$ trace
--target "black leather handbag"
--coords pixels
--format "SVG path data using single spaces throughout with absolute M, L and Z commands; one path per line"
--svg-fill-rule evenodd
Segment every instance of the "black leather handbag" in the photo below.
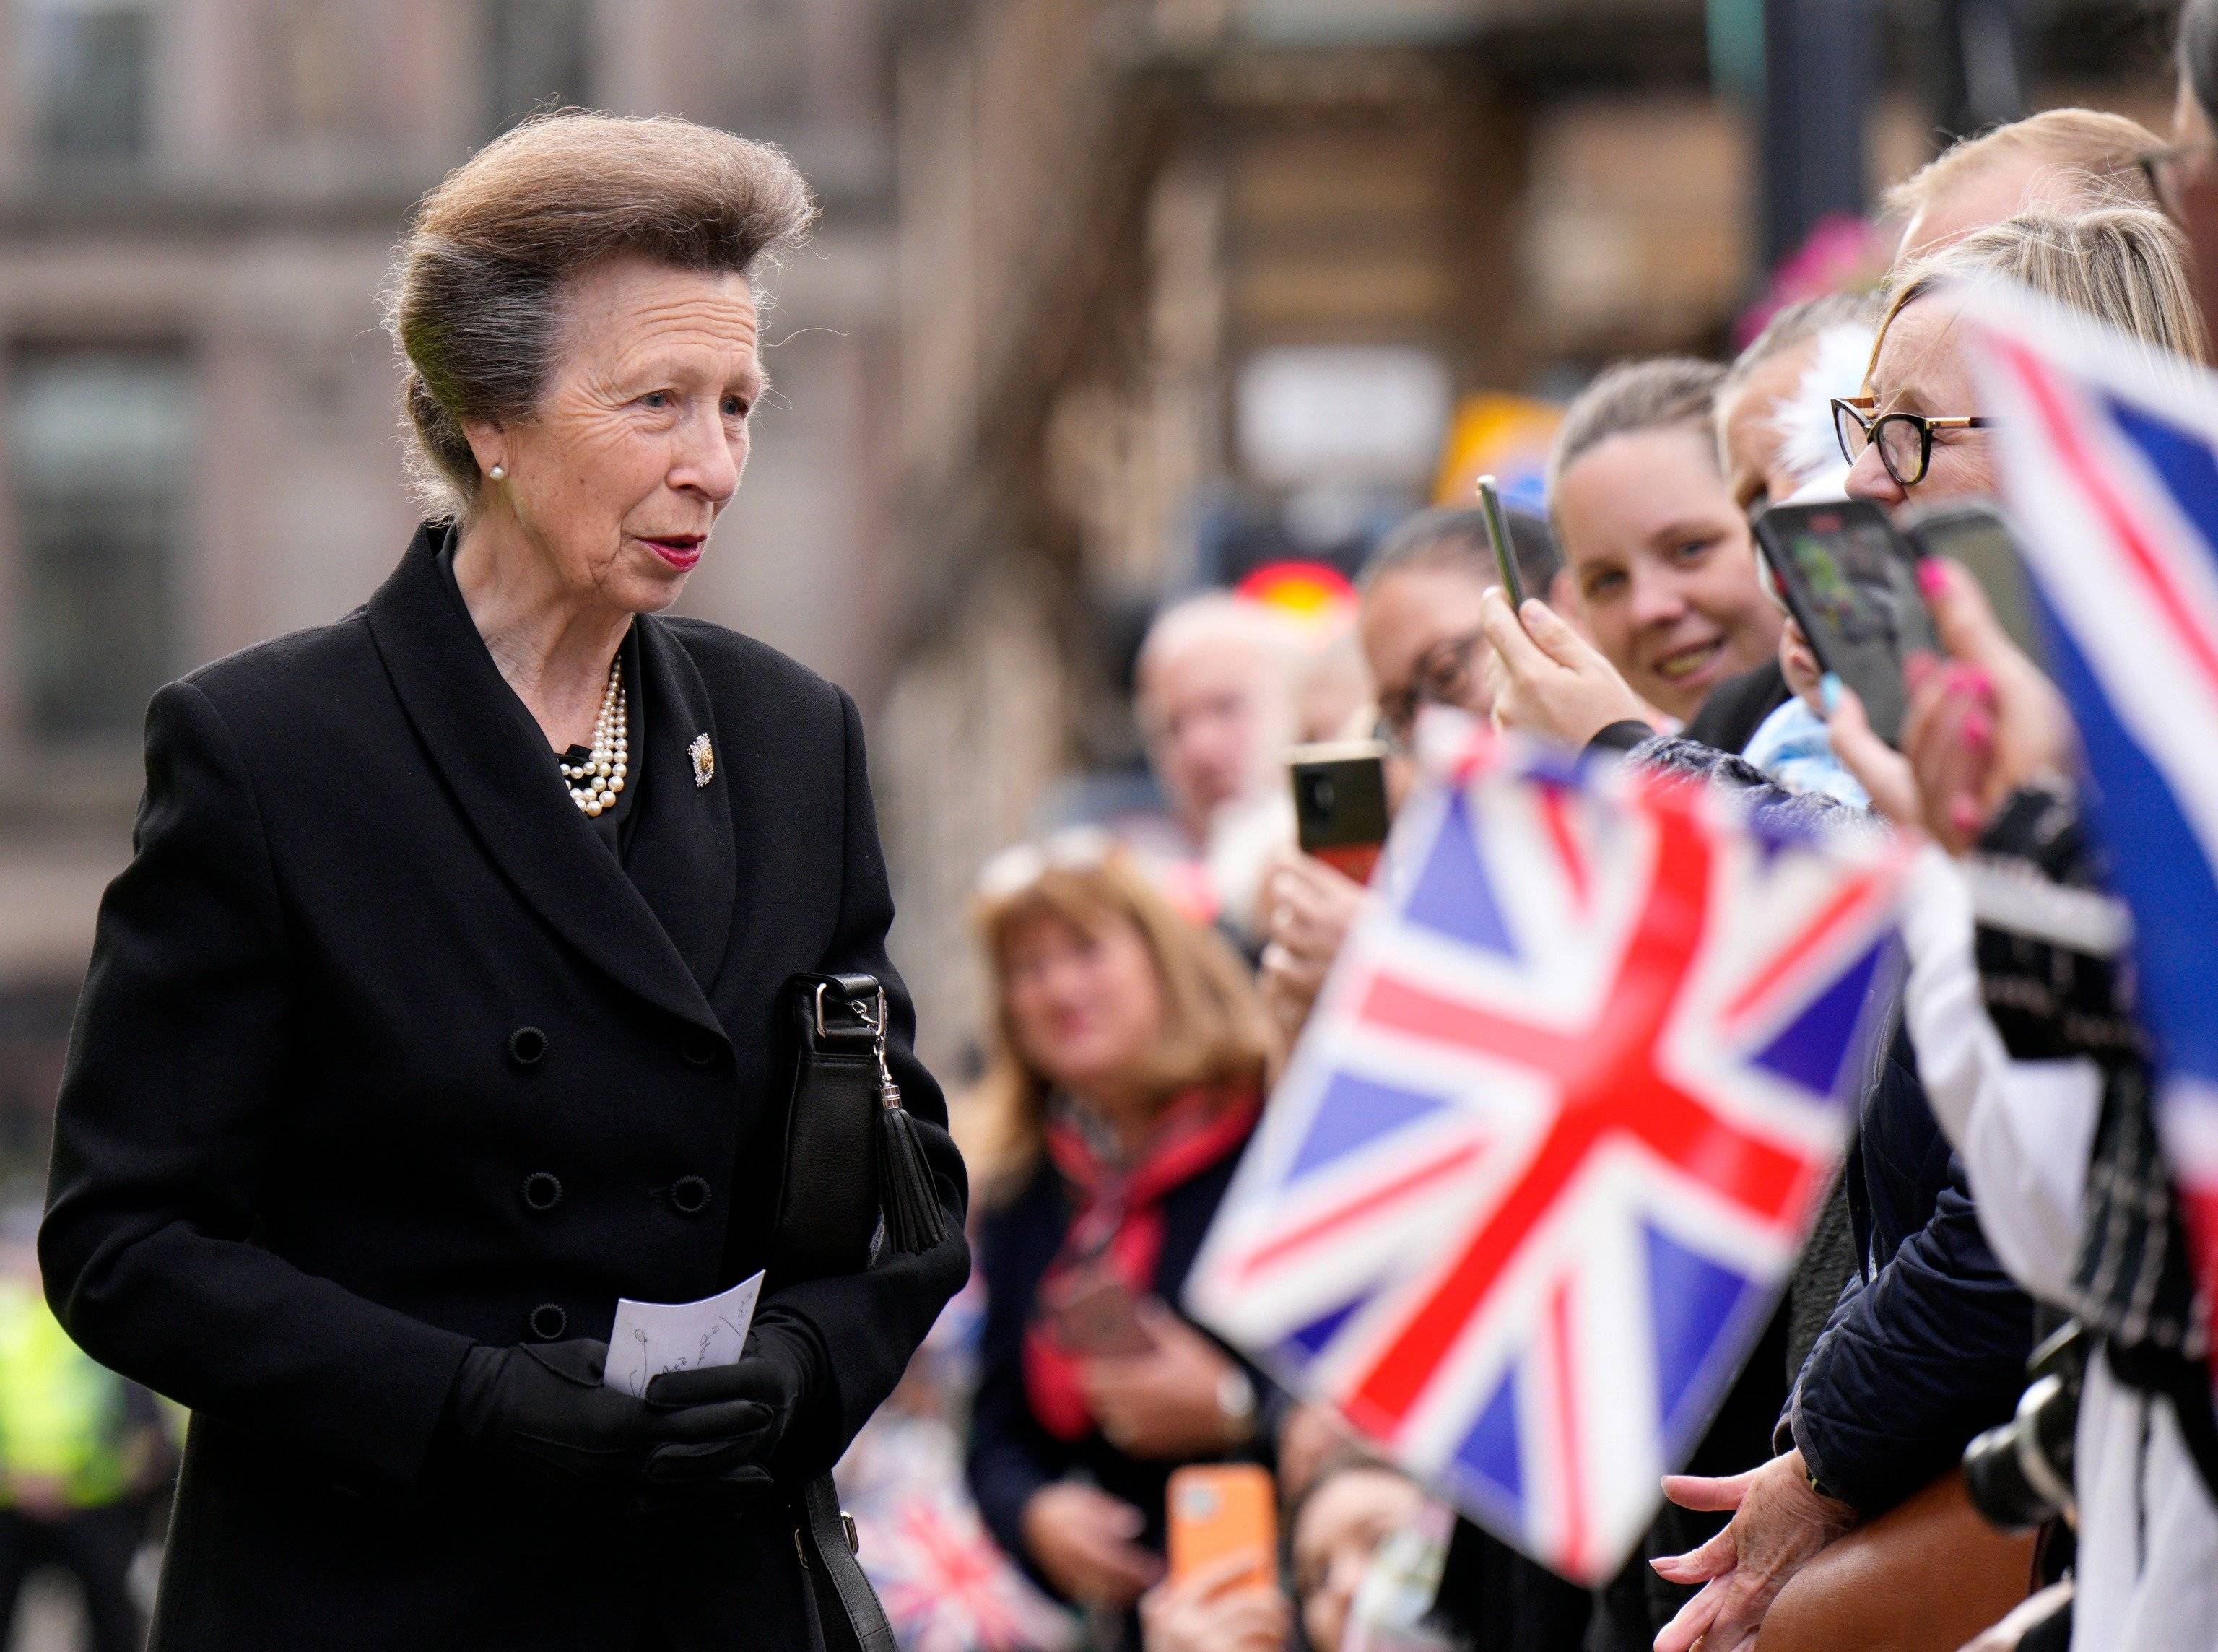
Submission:
M 782 987 L 778 1013 L 792 1073 L 784 1146 L 784 1166 L 767 1289 L 866 1269 L 882 1249 L 914 1254 L 942 1241 L 945 1228 L 930 1174 L 885 1060 L 886 1001 L 882 984 L 873 976 L 796 974 Z M 805 1485 L 793 1504 L 796 1545 L 815 1594 L 827 1652 L 897 1652 L 889 1624 L 858 1560 L 858 1537 L 827 1471 Z

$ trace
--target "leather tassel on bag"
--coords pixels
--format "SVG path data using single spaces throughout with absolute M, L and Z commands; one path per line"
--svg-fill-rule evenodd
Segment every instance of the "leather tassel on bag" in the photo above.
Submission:
M 946 1237 L 944 1214 L 911 1117 L 902 1104 L 898 1087 L 887 1076 L 881 1080 L 881 1105 L 876 1135 L 876 1172 L 888 1245 L 897 1254 L 917 1254 L 935 1247 Z
M 945 1238 L 945 1225 L 933 1181 L 911 1119 L 886 1059 L 886 1003 L 881 988 L 874 1018 L 865 1017 L 874 1034 L 880 1106 L 875 1139 L 875 1170 L 888 1246 L 896 1254 L 919 1254 L 939 1244 Z

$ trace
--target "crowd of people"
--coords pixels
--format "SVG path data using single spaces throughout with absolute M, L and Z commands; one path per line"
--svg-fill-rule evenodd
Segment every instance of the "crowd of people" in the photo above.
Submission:
M 2063 702 L 1964 568 L 1933 560 L 1917 576 L 1944 655 L 1911 659 L 1899 748 L 1878 738 L 1856 692 L 1824 672 L 1760 563 L 1750 521 L 1773 504 L 1849 497 L 1899 512 L 1989 498 L 1997 489 L 1992 430 L 1958 321 L 1967 282 L 2000 275 L 2187 362 L 2210 359 L 2184 203 L 2218 152 L 2218 3 L 2196 0 L 2182 22 L 2180 98 L 2169 140 L 2117 114 L 2056 110 L 1962 142 L 1891 194 L 1899 251 L 1876 289 L 1821 294 L 1781 310 L 1735 361 L 1644 360 L 1607 370 L 1567 409 L 1547 467 L 1547 512 L 1510 520 L 1526 603 L 1512 608 L 1478 510 L 1433 510 L 1407 521 L 1370 554 L 1342 631 L 1302 629 L 1230 593 L 1193 597 L 1162 613 L 1139 657 L 1136 708 L 1172 825 L 1155 833 L 1079 826 L 1003 853 L 980 878 L 976 923 L 990 993 L 983 1078 L 951 1110 L 974 1177 L 975 1332 L 932 1393 L 967 1446 L 967 1485 L 1011 1611 L 970 1643 L 1230 1652 L 1459 1646 L 1533 1652 L 1734 1652 L 1763 1647 L 2207 1648 L 2218 1644 L 2218 1450 L 2202 1302 L 2150 1119 L 2147 1055 L 2126 969 L 1975 922 L 1961 862 L 1997 856 L 2055 884 L 2098 888 L 2103 863 L 2076 807 L 2074 733 Z M 1292 847 L 1286 752 L 1297 739 L 1376 738 L 1398 804 L 1426 706 L 1754 794 L 1759 807 L 1889 829 L 1917 842 L 1892 1043 L 1860 1098 L 1855 1144 L 1779 1308 L 1630 1566 L 1602 1589 L 1576 1588 L 1448 1511 L 1354 1435 L 1181 1315 L 1181 1285 L 1286 1055 L 1371 892 Z M 1281 1521 L 1272 1566 L 1166 1572 L 1166 1487 L 1185 1464 L 1260 1462 L 1275 1475 Z
M 883 944 L 891 917 L 853 703 L 770 653 L 697 622 L 659 622 L 738 486 L 759 376 L 750 270 L 807 230 L 807 189 L 779 154 L 687 123 L 555 114 L 508 133 L 426 198 L 393 291 L 428 519 L 387 586 L 339 625 L 220 662 L 156 699 L 137 858 L 111 891 L 62 1098 L 39 1296 L 21 1245 L 0 1284 L 0 1610 L 34 1565 L 77 1572 L 102 1646 L 139 1642 L 135 1558 L 176 1462 L 159 1392 L 193 1406 L 157 1644 L 371 1646 L 468 1634 L 561 1645 L 762 1645 L 875 1644 L 838 1501 L 815 1494 L 834 1457 L 867 1570 L 908 1652 L 1725 1652 L 1857 1647 L 2157 1652 L 2218 1646 L 2218 1454 L 2206 1301 L 2153 1117 L 2150 1041 L 2118 956 L 2004 929 L 1973 901 L 1967 860 L 2004 863 L 2021 888 L 2103 889 L 2068 706 L 1971 572 L 1932 557 L 1914 575 L 1937 645 L 1905 660 L 1899 707 L 1867 706 L 1789 617 L 1756 526 L 1775 507 L 1853 498 L 1915 523 L 1997 492 L 1996 433 L 1961 321 L 1973 284 L 2004 277 L 2172 364 L 2209 365 L 2218 174 L 2218 0 L 2189 0 L 2170 141 L 2119 115 L 2058 110 L 1964 141 L 1891 195 L 1897 252 L 1878 284 L 1788 305 L 1729 363 L 1675 356 L 1612 367 L 1564 411 L 1540 514 L 1429 510 L 1385 535 L 1338 607 L 1300 618 L 1237 591 L 1186 595 L 1158 615 L 1135 660 L 1132 698 L 1162 811 L 1065 825 L 982 869 L 974 909 L 986 997 L 978 1071 L 941 1116 Z M 1759 812 L 1905 841 L 1904 974 L 1880 981 L 1888 1037 L 1856 1093 L 1855 1140 L 1772 1315 L 1619 1575 L 1576 1585 L 1467 1519 L 1345 1423 L 1187 1316 L 1187 1276 L 1372 888 L 1298 847 L 1287 761 L 1301 743 L 1367 741 L 1393 810 L 1410 794 L 1431 707 L 1558 747 L 1734 790 Z M 780 1096 L 871 1051 L 867 1147 L 805 1167 L 877 1166 L 882 1214 L 792 1179 L 717 1109 L 784 1085 L 759 1036 L 813 982 L 815 1049 Z M 743 1358 L 660 1370 L 641 1394 L 604 1383 L 613 1302 L 769 1273 Z M 740 865 L 753 866 L 746 981 L 719 972 Z M 361 774 L 424 804 L 363 839 Z M 720 1197 L 749 1213 L 709 1250 L 695 1220 Z M 495 1037 L 484 984 L 494 957 L 513 975 Z M 611 413 L 647 339 L 668 357 Z M 761 1494 L 806 1484 L 798 1529 Z

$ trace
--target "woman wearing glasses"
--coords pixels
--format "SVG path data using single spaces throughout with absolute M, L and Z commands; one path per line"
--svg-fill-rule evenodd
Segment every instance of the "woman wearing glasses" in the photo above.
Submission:
M 2115 208 L 2074 217 L 2024 216 L 1975 233 L 1901 272 L 1887 309 L 1863 394 L 1833 404 L 1843 453 L 1852 467 L 1846 491 L 1888 506 L 1989 495 L 1994 489 L 1990 417 L 1979 412 L 1959 319 L 1963 300 L 1952 283 L 2004 277 L 2177 355 L 2199 359 L 2205 354 L 2204 329 L 2190 288 L 2183 238 L 2161 215 L 2140 208 Z

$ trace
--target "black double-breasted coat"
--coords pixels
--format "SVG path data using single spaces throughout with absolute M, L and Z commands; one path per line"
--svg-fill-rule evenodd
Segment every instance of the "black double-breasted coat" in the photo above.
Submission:
M 432 1471 L 450 1385 L 469 1346 L 608 1334 L 618 1296 L 674 1302 L 709 1296 L 765 1265 L 781 1166 L 772 999 L 792 972 L 871 972 L 891 988 L 894 1066 L 940 1180 L 951 1237 L 933 1252 L 777 1293 L 818 1335 L 833 1371 L 780 1462 L 795 1476 L 827 1465 L 884 1396 L 969 1265 L 960 1231 L 964 1185 L 937 1087 L 911 1055 L 909 1005 L 883 950 L 892 912 L 854 706 L 842 692 L 764 646 L 703 622 L 642 616 L 637 622 L 645 724 L 636 826 L 622 864 L 568 798 L 539 730 L 507 687 L 437 560 L 438 532 L 427 527 L 362 610 L 206 666 L 155 696 L 133 860 L 107 893 L 62 1088 L 41 1262 L 58 1315 L 91 1355 L 193 1410 L 157 1618 L 156 1647 L 178 1649 L 809 1647 L 816 1632 L 787 1513 L 771 1498 L 655 1512 L 548 1506 Z M 714 765 L 704 784 L 689 747 L 705 734 Z

